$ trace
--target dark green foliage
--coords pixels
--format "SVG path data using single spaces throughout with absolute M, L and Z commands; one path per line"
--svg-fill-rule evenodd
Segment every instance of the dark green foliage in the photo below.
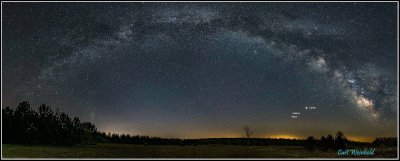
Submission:
M 304 148 L 311 151 L 315 150 L 316 142 L 315 138 L 313 136 L 309 136 L 306 140 L 306 142 L 304 146 Z
M 92 123 L 86 122 L 82 122 L 76 117 L 72 120 L 66 113 L 54 113 L 49 106 L 43 105 L 45 104 L 40 105 L 37 111 L 33 110 L 28 102 L 23 101 L 19 104 L 15 110 L 8 107 L 2 109 L 3 133 L 3 143 L 20 144 L 34 144 L 57 145 L 71 145 L 94 144 L 98 141 L 98 133 L 96 128 Z
M 398 146 L 397 145 L 397 138 L 393 137 L 388 137 L 384 138 L 377 138 L 373 141 L 373 145 L 376 146 L 394 147 Z
M 346 147 L 347 140 L 344 135 L 341 131 L 338 131 L 336 134 L 335 143 L 334 148 L 337 149 L 345 149 Z
M 327 142 L 327 138 L 326 140 L 325 136 L 322 136 L 320 140 L 319 147 L 320 150 L 323 151 L 328 151 L 329 148 Z
M 11 135 L 16 133 L 15 128 L 13 128 L 14 116 L 14 111 L 9 107 L 4 107 L 6 108 L 2 109 L 2 128 L 3 134 L 2 132 L 3 138 L 9 138 L 7 139 L 3 139 L 3 142 L 6 143 L 11 143 L 16 141 L 14 137 Z
M 352 143 L 351 141 L 347 140 L 343 133 L 340 131 L 339 130 L 336 134 L 336 137 L 331 136 L 333 135 L 322 136 L 320 140 L 316 145 L 317 147 L 318 145 L 319 150 L 323 151 L 334 150 L 345 149 L 348 145 L 348 144 Z

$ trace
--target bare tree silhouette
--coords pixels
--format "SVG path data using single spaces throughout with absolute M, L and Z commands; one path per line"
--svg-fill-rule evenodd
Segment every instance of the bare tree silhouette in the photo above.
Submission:
M 247 125 L 243 127 L 243 131 L 244 131 L 246 139 L 247 138 L 251 138 L 252 134 L 253 136 L 253 131 L 250 126 Z

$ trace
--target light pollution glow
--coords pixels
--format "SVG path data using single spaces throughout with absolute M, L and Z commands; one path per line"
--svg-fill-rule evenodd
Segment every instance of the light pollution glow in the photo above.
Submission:
M 323 135 L 334 134 L 340 130 L 355 140 L 371 140 L 376 137 L 397 135 L 398 96 L 392 92 L 383 95 L 385 89 L 397 89 L 397 58 L 396 17 L 397 6 L 393 3 L 367 4 L 326 4 L 310 3 L 298 4 L 264 3 L 256 4 L 212 3 L 208 4 L 192 3 L 160 3 L 100 4 L 92 5 L 81 3 L 74 5 L 59 3 L 44 5 L 35 3 L 15 4 L 9 3 L 3 9 L 3 29 L 4 37 L 3 52 L 2 107 L 16 107 L 17 103 L 24 100 L 36 105 L 43 103 L 68 114 L 93 123 L 100 131 L 123 134 L 181 138 L 243 137 L 242 125 L 246 124 L 254 128 L 254 137 L 265 138 L 306 138 L 311 135 L 318 139 Z M 314 105 L 316 110 L 301 111 L 301 116 L 295 120 L 289 117 L 292 112 L 301 110 Z

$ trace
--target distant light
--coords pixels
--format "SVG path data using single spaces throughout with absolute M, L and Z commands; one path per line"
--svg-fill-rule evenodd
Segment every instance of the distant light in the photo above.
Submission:
M 317 108 L 314 106 L 310 107 L 305 107 L 306 110 L 313 110 Z

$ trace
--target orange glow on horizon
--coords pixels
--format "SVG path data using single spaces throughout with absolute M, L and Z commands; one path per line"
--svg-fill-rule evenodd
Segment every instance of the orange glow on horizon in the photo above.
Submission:
M 108 134 L 109 130 L 112 133 L 122 134 L 139 135 L 155 136 L 159 137 L 172 138 L 193 139 L 219 138 L 245 138 L 244 134 L 232 132 L 193 132 L 195 133 L 189 132 L 183 133 L 180 135 L 169 134 L 165 135 L 147 133 L 143 133 L 133 132 L 126 130 L 116 130 L 120 128 L 113 128 L 106 128 L 102 130 L 107 132 Z M 282 134 L 277 133 L 279 134 L 263 134 L 257 135 L 257 134 L 251 137 L 252 138 L 262 138 L 283 139 L 292 139 L 303 140 L 308 138 L 305 136 L 298 135 L 292 134 L 286 133 L 288 134 Z M 373 142 L 374 138 L 376 137 L 354 136 L 349 135 L 349 136 L 345 135 L 345 136 L 348 140 L 362 142 Z M 314 136 L 315 139 L 318 140 L 320 139 L 320 136 Z
M 365 142 L 374 142 L 372 141 L 376 138 L 368 137 L 364 137 L 350 136 L 346 136 L 347 139 L 352 141 Z
M 299 137 L 294 135 L 286 134 L 277 134 L 279 135 L 274 135 L 266 137 L 264 138 L 269 138 L 284 139 L 303 139 Z

